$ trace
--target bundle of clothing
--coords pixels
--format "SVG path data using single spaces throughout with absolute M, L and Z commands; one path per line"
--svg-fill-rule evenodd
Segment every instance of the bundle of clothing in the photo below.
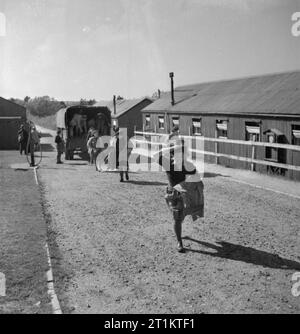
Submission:
M 204 217 L 204 184 L 193 163 L 187 160 L 184 151 L 184 146 L 181 144 L 162 150 L 159 154 L 159 163 L 166 171 L 169 183 L 167 189 L 167 193 L 165 197 L 167 203 L 171 211 L 175 214 L 174 219 L 177 214 L 181 215 L 178 219 L 183 220 L 185 217 L 190 215 L 194 221 Z
M 165 197 L 167 204 L 172 212 L 176 210 L 180 211 L 182 215 L 182 219 L 190 215 L 195 222 L 199 218 L 204 218 L 204 186 L 201 180 L 197 182 L 189 182 L 185 181 L 178 184 L 172 188 L 168 187 Z

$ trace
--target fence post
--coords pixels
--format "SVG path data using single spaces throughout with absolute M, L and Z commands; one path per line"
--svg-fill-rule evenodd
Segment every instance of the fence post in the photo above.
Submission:
M 215 152 L 216 154 L 215 159 L 215 163 L 218 164 L 219 162 L 218 155 L 217 157 L 218 151 L 218 142 L 215 142 Z M 218 136 L 218 131 L 216 128 L 215 133 L 215 137 L 217 140 Z
M 255 169 L 255 163 L 254 165 L 253 161 L 255 158 L 255 147 L 256 149 L 255 145 L 252 145 L 251 162 L 252 160 L 251 165 L 251 171 L 254 171 Z
M 6 279 L 5 274 L 4 274 L 0 272 L 0 297 L 5 297 L 6 295 Z

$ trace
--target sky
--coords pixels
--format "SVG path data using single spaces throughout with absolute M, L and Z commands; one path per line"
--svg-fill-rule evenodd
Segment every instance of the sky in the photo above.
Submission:
M 296 70 L 300 70 L 300 37 L 294 37 L 291 32 L 293 13 L 300 12 L 300 0 L 0 0 L 0 96 L 21 98 L 47 95 L 60 100 L 77 101 L 81 98 L 101 100 L 111 100 L 113 95 L 120 95 L 126 98 L 137 98 L 151 95 L 159 89 L 165 91 L 170 89 L 169 71 L 175 73 L 175 86 L 225 79 Z M 3 23 L 5 17 L 5 30 Z

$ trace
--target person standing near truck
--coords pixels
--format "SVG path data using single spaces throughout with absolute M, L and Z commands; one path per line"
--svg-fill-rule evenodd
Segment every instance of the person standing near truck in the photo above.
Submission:
M 63 154 L 65 145 L 62 135 L 62 131 L 60 130 L 58 130 L 57 133 L 55 140 L 56 145 L 57 149 L 57 164 L 63 164 L 63 162 L 61 160 L 61 155 Z
M 97 146 L 97 141 L 99 137 L 98 133 L 95 129 L 92 133 L 91 137 L 88 139 L 87 146 L 89 157 L 89 161 L 91 165 L 95 164 L 96 162 L 97 155 L 98 151 Z

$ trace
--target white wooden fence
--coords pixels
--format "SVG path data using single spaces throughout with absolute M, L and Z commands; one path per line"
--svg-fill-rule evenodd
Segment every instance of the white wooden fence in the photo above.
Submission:
M 291 170 L 298 171 L 300 172 L 300 166 L 293 165 L 275 162 L 267 160 L 261 160 L 255 159 L 256 147 L 268 147 L 288 150 L 300 152 L 300 146 L 296 145 L 282 144 L 263 142 L 245 141 L 228 139 L 212 138 L 205 137 L 201 136 L 181 136 L 182 138 L 192 140 L 200 140 L 206 142 L 212 142 L 216 143 L 214 152 L 210 151 L 190 149 L 190 151 L 200 154 L 212 156 L 216 157 L 216 163 L 218 163 L 218 158 L 227 158 L 233 160 L 250 163 L 251 165 L 251 169 L 254 170 L 254 164 L 262 165 Z M 158 150 L 167 145 L 161 138 L 164 138 L 166 142 L 166 140 L 169 135 L 156 133 L 144 132 L 135 131 L 135 137 L 134 141 L 138 144 L 143 144 L 147 145 L 152 149 L 155 145 Z M 222 153 L 218 152 L 218 143 L 222 143 L 236 145 L 243 145 L 248 146 L 252 148 L 252 152 L 251 157 L 244 157 Z M 145 137 L 149 137 L 152 139 L 150 141 L 137 138 L 141 136 L 145 138 Z

